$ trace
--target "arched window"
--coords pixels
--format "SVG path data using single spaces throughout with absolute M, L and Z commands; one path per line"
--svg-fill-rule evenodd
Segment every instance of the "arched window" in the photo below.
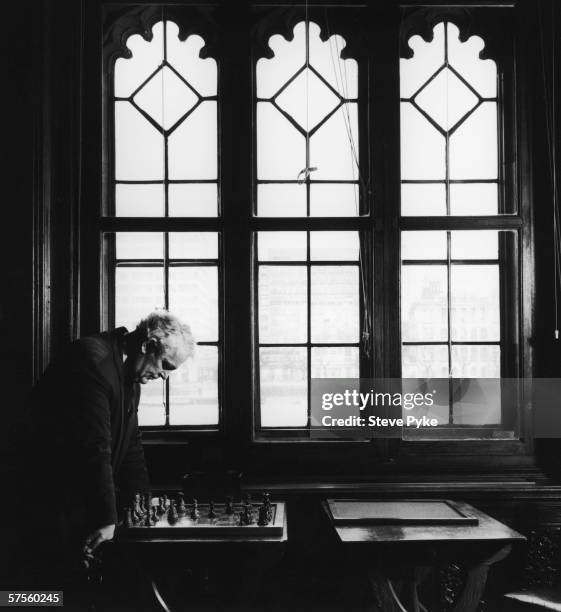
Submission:
M 113 307 L 108 313 L 114 324 L 133 328 L 140 318 L 155 308 L 168 308 L 190 324 L 198 342 L 194 358 L 164 382 L 153 382 L 143 389 L 139 414 L 139 424 L 154 427 L 181 426 L 216 426 L 219 421 L 219 354 L 221 339 L 219 320 L 219 232 L 189 231 L 189 220 L 196 217 L 217 217 L 219 209 L 218 192 L 219 179 L 218 158 L 217 66 L 215 59 L 200 57 L 205 41 L 198 35 L 183 36 L 175 22 L 163 18 L 152 25 L 149 36 L 133 35 L 126 40 L 129 57 L 118 57 L 114 63 L 112 148 L 115 162 L 110 164 L 113 175 L 105 206 L 119 221 L 119 231 L 105 235 L 114 262 L 107 284 Z M 166 220 L 171 217 L 185 218 L 186 231 L 167 231 Z M 136 217 L 153 219 L 148 232 L 133 231 Z
M 361 173 L 359 136 L 358 63 L 353 59 L 341 59 L 346 40 L 307 20 L 295 24 L 291 36 L 274 35 L 267 41 L 273 57 L 258 59 L 256 63 L 256 143 L 255 178 L 256 215 L 261 218 L 295 218 L 294 231 L 280 231 L 274 220 L 261 221 L 262 231 L 256 232 L 257 361 L 259 377 L 256 417 L 258 428 L 307 428 L 310 423 L 310 379 L 337 376 L 359 377 L 361 320 L 359 231 L 312 231 L 304 217 L 357 217 L 361 211 Z
M 512 338 L 516 336 L 517 303 L 508 301 L 517 287 L 516 264 L 517 233 L 501 228 L 500 214 L 514 209 L 514 202 L 506 201 L 505 177 L 501 169 L 501 104 L 496 61 L 481 58 L 485 43 L 478 35 L 463 39 L 457 26 L 448 20 L 434 26 L 430 41 L 415 35 L 408 40 L 413 57 L 400 60 L 401 109 L 401 216 L 413 218 L 420 229 L 401 232 L 401 309 L 402 377 L 450 378 L 449 395 L 429 412 L 444 426 L 501 426 L 516 420 L 515 414 L 505 415 L 502 406 L 500 377 L 513 376 Z M 485 379 L 460 394 L 451 380 L 465 377 Z M 446 225 L 451 217 L 464 217 L 460 225 Z M 490 230 L 488 217 L 497 217 Z

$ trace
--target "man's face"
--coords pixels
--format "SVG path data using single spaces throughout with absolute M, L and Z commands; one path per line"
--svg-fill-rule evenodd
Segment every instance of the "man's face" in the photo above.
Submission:
M 181 352 L 175 347 L 171 346 L 167 348 L 161 356 L 156 353 L 154 343 L 147 342 L 143 346 L 142 350 L 135 359 L 134 363 L 133 380 L 138 383 L 145 384 L 150 381 L 160 378 L 165 380 L 169 375 L 170 372 L 176 369 L 184 363 L 185 359 Z

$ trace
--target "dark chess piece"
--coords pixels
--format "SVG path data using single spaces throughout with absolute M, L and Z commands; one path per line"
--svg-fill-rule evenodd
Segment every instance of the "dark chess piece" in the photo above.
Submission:
M 152 501 L 151 500 L 151 493 L 145 493 L 144 496 L 144 509 L 145 513 L 150 514 L 151 512 Z
M 124 526 L 128 528 L 133 527 L 134 523 L 133 522 L 132 514 L 133 514 L 132 508 L 128 507 L 125 509 L 125 513 Z
M 182 515 L 186 513 L 186 507 L 184 499 L 184 494 L 180 491 L 177 496 L 177 507 L 178 513 Z
M 143 526 L 146 527 L 152 527 L 154 523 L 153 522 L 150 512 L 146 512 L 144 517 L 142 521 Z
M 178 519 L 178 515 L 176 507 L 175 502 L 174 500 L 171 500 L 169 509 L 168 514 L 168 520 L 170 524 L 174 524 Z
M 243 511 L 240 511 L 239 514 L 239 523 L 238 521 L 239 526 L 244 526 L 248 524 L 245 521 L 245 515 Z
M 246 501 L 244 504 L 243 512 L 244 516 L 244 524 L 249 525 L 253 524 L 254 520 L 253 513 L 253 508 L 251 504 Z
M 267 506 L 263 504 L 259 507 L 258 514 L 258 525 L 263 526 L 264 526 L 268 525 L 270 521 L 269 510 Z
M 208 518 L 216 518 L 217 515 L 214 509 L 214 502 L 210 500 L 209 505 Z
M 198 503 L 197 499 L 193 499 L 193 503 L 191 511 L 190 516 L 192 520 L 198 520 L 200 515 L 198 508 Z
M 234 514 L 233 500 L 232 496 L 227 496 L 226 499 L 225 510 L 226 515 L 230 515 Z
M 158 509 L 156 506 L 152 506 L 151 511 L 151 517 L 154 524 L 158 522 L 160 518 L 158 514 Z
M 268 523 L 271 522 L 273 514 L 273 510 L 272 505 L 270 501 L 270 494 L 268 493 L 264 493 L 263 496 L 263 504 L 262 504 L 267 510 L 267 519 Z
M 167 511 L 165 500 L 161 495 L 158 499 L 159 500 L 159 504 L 157 509 L 158 515 L 162 515 L 166 513 Z

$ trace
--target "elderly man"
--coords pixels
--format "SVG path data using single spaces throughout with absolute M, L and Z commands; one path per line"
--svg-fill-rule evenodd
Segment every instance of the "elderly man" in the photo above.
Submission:
M 41 557 L 47 554 L 50 565 L 55 559 L 64 572 L 74 563 L 77 567 L 81 554 L 89 555 L 103 542 L 113 537 L 117 518 L 117 492 L 126 498 L 136 491 L 149 491 L 149 481 L 138 426 L 137 411 L 140 395 L 140 385 L 159 378 L 166 379 L 171 372 L 181 366 L 192 353 L 194 343 L 189 327 L 164 310 L 151 313 L 130 333 L 124 327 L 80 339 L 69 346 L 67 352 L 51 364 L 32 392 L 27 450 L 28 482 L 34 490 L 27 492 L 27 509 L 34 517 L 35 533 L 33 545 Z

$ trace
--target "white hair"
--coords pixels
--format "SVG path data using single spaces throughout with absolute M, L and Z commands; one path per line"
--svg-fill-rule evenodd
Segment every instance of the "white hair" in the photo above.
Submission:
M 155 340 L 157 354 L 161 355 L 169 350 L 181 352 L 185 359 L 193 355 L 195 342 L 189 326 L 181 321 L 173 314 L 164 309 L 160 309 L 152 312 L 140 321 L 135 330 L 140 336 L 146 340 Z

